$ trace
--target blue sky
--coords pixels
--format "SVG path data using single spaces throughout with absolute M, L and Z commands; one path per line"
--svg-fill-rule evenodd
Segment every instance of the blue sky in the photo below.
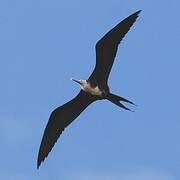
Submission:
M 0 102 L 0 141 L 1 145 L 0 180 L 37 180 L 41 179 L 88 180 L 153 180 L 178 180 L 180 176 L 179 172 L 180 166 L 180 145 L 179 141 L 180 131 L 180 106 L 179 95 L 180 89 L 179 80 L 180 54 L 179 49 L 180 35 L 179 10 L 180 2 L 176 0 L 143 1 L 115 0 L 108 1 L 100 0 L 85 1 L 81 0 L 71 1 L 61 1 L 33 0 L 29 1 L 19 0 L 1 0 L 0 5 L 0 81 L 1 85 Z M 71 77 L 78 79 L 86 79 L 94 68 L 95 62 L 95 43 L 109 30 L 124 18 L 139 9 L 143 10 L 135 24 L 124 39 L 119 49 L 111 74 L 109 83 L 112 92 L 128 98 L 138 105 L 133 113 L 122 110 L 107 101 L 96 102 L 87 109 L 67 128 L 42 166 L 37 171 L 36 166 L 37 154 L 42 135 L 50 113 L 53 109 L 74 97 L 79 92 L 79 87 L 70 81 Z

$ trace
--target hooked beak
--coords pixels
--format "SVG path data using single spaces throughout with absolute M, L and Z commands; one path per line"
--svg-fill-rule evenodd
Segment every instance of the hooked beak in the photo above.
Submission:
M 69 80 L 71 80 L 81 85 L 81 82 L 78 80 L 76 80 L 72 78 Z

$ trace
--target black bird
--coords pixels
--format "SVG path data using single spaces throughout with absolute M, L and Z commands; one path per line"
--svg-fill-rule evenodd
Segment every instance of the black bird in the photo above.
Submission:
M 110 101 L 118 106 L 127 110 L 130 110 L 121 103 L 122 102 L 131 103 L 129 104 L 134 104 L 134 103 L 124 98 L 117 95 L 112 94 L 109 89 L 108 84 L 108 78 L 117 52 L 118 46 L 121 41 L 132 25 L 133 25 L 141 11 L 137 11 L 122 21 L 118 24 L 111 30 L 101 39 L 97 42 L 96 47 L 96 65 L 94 70 L 88 79 L 89 80 L 79 80 L 71 79 L 79 84 L 81 89 L 79 93 L 75 98 L 63 105 L 55 109 L 51 114 L 47 125 L 45 129 L 39 151 L 37 163 L 37 169 L 40 165 L 46 158 L 64 129 L 74 120 L 75 120 L 86 107 L 92 103 L 97 100 L 101 100 L 106 99 Z

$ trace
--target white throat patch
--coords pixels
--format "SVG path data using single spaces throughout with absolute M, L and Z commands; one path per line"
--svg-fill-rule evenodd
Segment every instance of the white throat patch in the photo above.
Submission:
M 94 87 L 91 86 L 89 82 L 88 84 L 87 80 L 86 83 L 84 83 L 81 85 L 80 86 L 82 90 L 93 95 L 100 96 L 101 96 L 103 92 L 100 90 L 98 86 Z

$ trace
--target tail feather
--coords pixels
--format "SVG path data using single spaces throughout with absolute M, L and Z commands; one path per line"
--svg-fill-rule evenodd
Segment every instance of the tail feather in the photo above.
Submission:
M 136 105 L 134 103 L 124 98 L 110 93 L 107 97 L 108 100 L 120 107 L 126 110 L 132 111 L 132 110 L 128 108 L 121 103 L 121 101 L 129 103 L 133 105 Z
M 129 103 L 133 105 L 135 105 L 133 102 L 126 99 L 117 95 L 109 93 L 111 94 L 109 94 L 113 99 L 117 99 L 116 100 L 125 102 Z

